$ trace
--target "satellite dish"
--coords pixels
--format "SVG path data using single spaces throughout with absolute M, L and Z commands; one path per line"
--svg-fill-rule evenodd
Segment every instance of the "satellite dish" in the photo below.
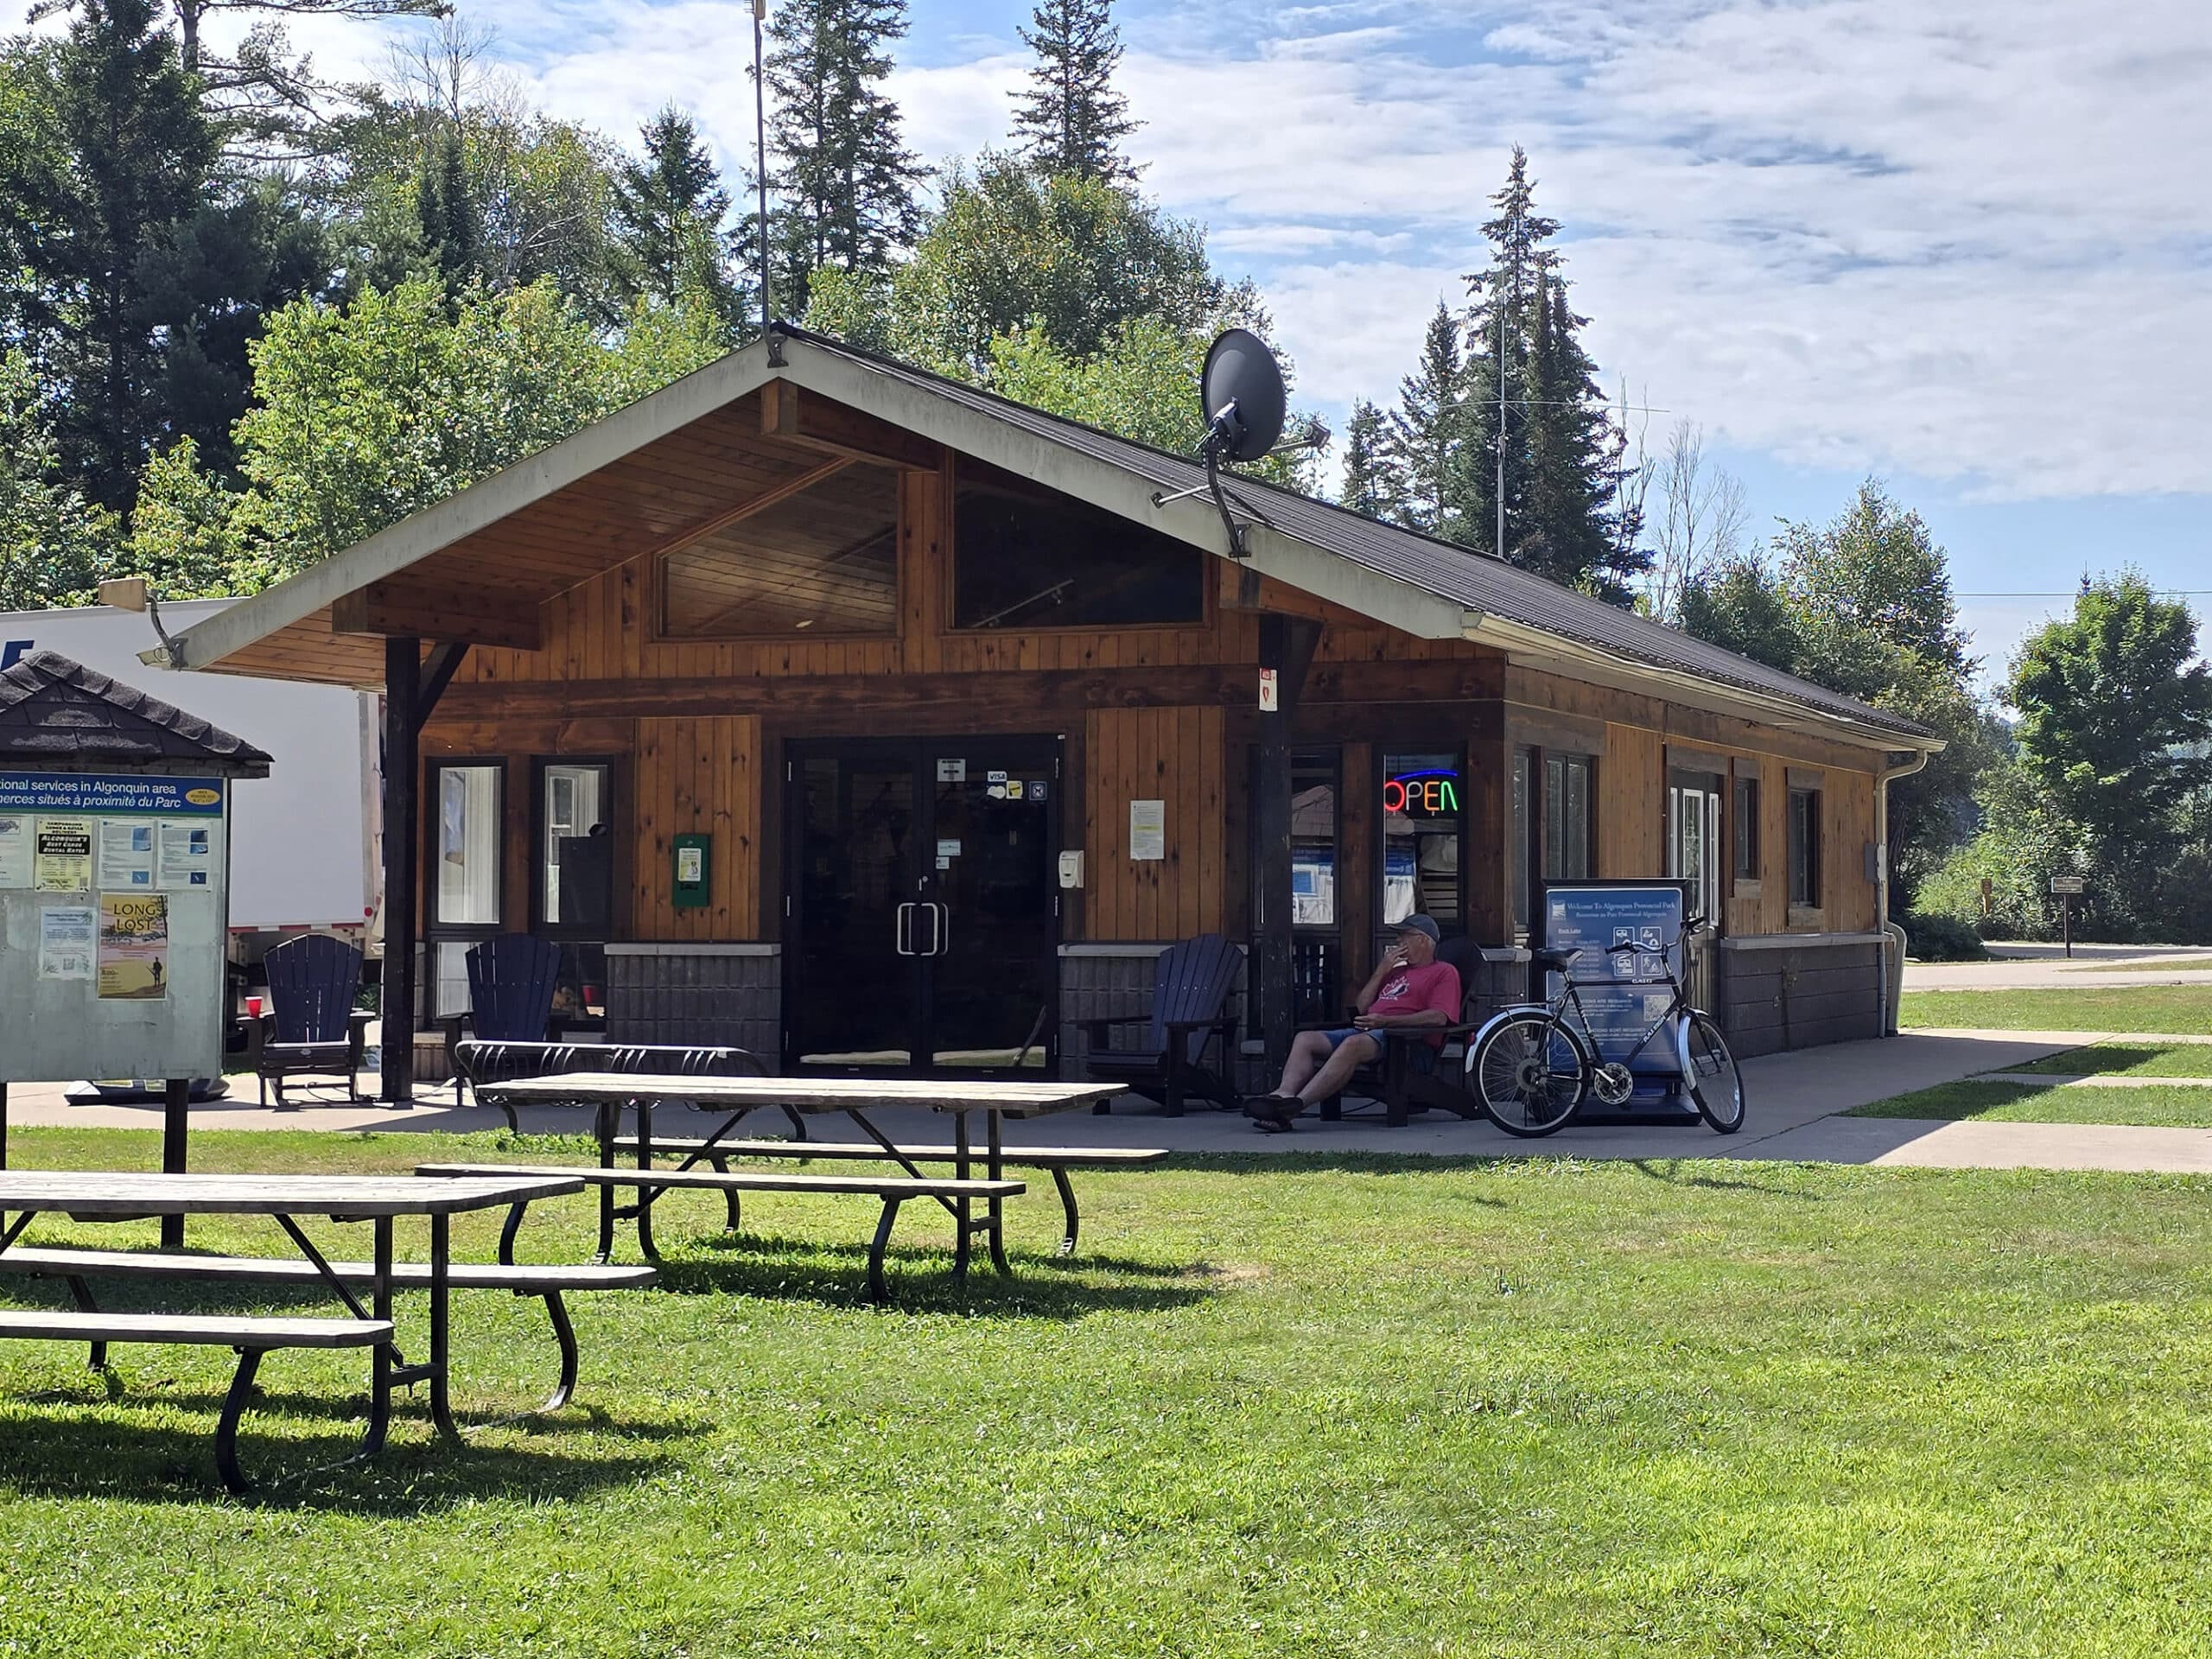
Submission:
M 1233 328 L 1222 334 L 1208 351 L 1200 384 L 1203 409 L 1209 424 L 1205 445 L 1211 458 L 1236 462 L 1256 461 L 1272 451 L 1281 438 L 1287 416 L 1287 391 L 1281 369 L 1268 345 L 1247 329 Z

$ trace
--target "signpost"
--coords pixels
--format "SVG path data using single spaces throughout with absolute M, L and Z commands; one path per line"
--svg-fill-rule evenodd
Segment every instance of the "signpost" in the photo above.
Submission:
M 2063 933 L 2065 957 L 2071 959 L 2071 917 L 2075 899 L 2085 892 L 2085 879 L 2079 876 L 2055 875 L 2050 878 L 2050 893 L 2062 898 Z
M 1677 947 L 1686 906 L 1686 882 L 1661 880 L 1546 883 L 1541 908 L 1539 944 L 1545 949 L 1577 951 L 1573 967 L 1597 1061 L 1625 1063 L 1639 1079 L 1630 1109 L 1695 1122 L 1695 1108 L 1681 1094 L 1679 1065 L 1669 1036 L 1662 1033 L 1637 1053 L 1637 1045 L 1672 995 L 1662 976 L 1669 969 L 1682 978 L 1688 969 Z M 1632 955 L 1608 956 L 1610 947 L 1631 941 L 1639 947 Z M 1560 988 L 1557 973 L 1547 973 L 1544 990 L 1555 995 Z M 1662 1102 L 1669 1096 L 1681 1110 L 1673 1112 Z

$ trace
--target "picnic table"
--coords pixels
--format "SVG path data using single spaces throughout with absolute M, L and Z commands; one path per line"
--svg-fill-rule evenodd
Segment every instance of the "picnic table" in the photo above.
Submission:
M 84 1263 L 67 1277 L 78 1306 L 73 1313 L 0 1313 L 0 1338 L 88 1341 L 99 1367 L 108 1342 L 188 1343 L 232 1346 L 241 1356 L 219 1424 L 215 1446 L 219 1471 L 233 1491 L 248 1490 L 236 1459 L 235 1434 L 263 1354 L 284 1347 L 372 1347 L 369 1423 L 358 1458 L 373 1458 L 385 1444 L 393 1389 L 427 1382 L 434 1423 L 448 1440 L 460 1436 L 449 1398 L 450 1217 L 456 1213 L 519 1205 L 582 1190 L 580 1180 L 537 1173 L 447 1181 L 382 1176 L 14 1171 L 0 1171 L 0 1262 L 39 1214 L 58 1212 L 83 1222 L 207 1215 L 259 1216 L 273 1219 L 348 1313 L 345 1319 L 105 1313 L 92 1305 Z M 429 1258 L 423 1281 L 430 1296 L 429 1358 L 410 1363 L 397 1344 L 391 1317 L 394 1221 L 403 1216 L 426 1217 L 429 1223 Z M 300 1217 L 372 1224 L 373 1258 L 364 1276 L 335 1268 L 300 1224 Z M 370 1289 L 367 1306 L 355 1294 L 349 1278 Z M 246 1258 L 188 1258 L 215 1265 Z M 126 1263 L 131 1252 L 105 1252 Z
M 1023 1188 L 1007 1179 L 1002 1125 L 1084 1109 L 1121 1092 L 1119 1084 L 990 1080 L 661 1075 L 576 1072 L 486 1084 L 480 1095 L 495 1103 L 588 1103 L 595 1107 L 601 1172 L 613 1172 L 618 1148 L 635 1151 L 637 1171 L 651 1173 L 656 1149 L 652 1122 L 656 1104 L 679 1101 L 724 1117 L 710 1135 L 662 1147 L 684 1154 L 682 1165 L 658 1172 L 657 1185 L 635 1177 L 639 1202 L 627 1211 L 615 1207 L 613 1185 L 601 1179 L 601 1258 L 612 1252 L 614 1221 L 634 1214 L 643 1249 L 653 1255 L 649 1216 L 654 1193 L 668 1185 L 718 1186 L 732 1196 L 741 1190 L 874 1191 L 887 1204 L 871 1258 L 871 1289 L 881 1294 L 880 1256 L 899 1200 L 932 1198 L 955 1219 L 955 1276 L 965 1278 L 974 1233 L 984 1233 L 996 1269 L 1010 1273 L 1003 1240 L 1003 1200 Z M 903 1180 L 711 1174 L 696 1166 L 737 1156 L 849 1156 L 860 1147 L 825 1148 L 809 1140 L 775 1143 L 781 1152 L 766 1154 L 760 1142 L 734 1142 L 731 1137 L 747 1114 L 767 1108 L 809 1116 L 842 1113 L 861 1132 L 872 1154 L 905 1171 Z M 952 1145 L 944 1149 L 902 1146 L 874 1121 L 874 1113 L 901 1108 L 927 1109 L 951 1119 Z M 621 1142 L 619 1117 L 625 1107 L 635 1111 L 635 1140 Z M 1054 1169 L 1069 1211 L 1071 1243 L 1075 1211 L 1063 1168 Z M 924 1174 L 924 1162 L 950 1162 L 952 1179 Z M 1128 1154 L 1125 1161 L 1150 1161 L 1166 1152 L 1143 1148 Z M 484 1173 L 485 1166 L 441 1166 L 441 1171 Z M 983 1119 L 982 1146 L 977 1147 L 972 1119 Z M 1075 1162 L 1083 1149 L 1058 1149 Z M 1120 1149 L 1101 1149 L 1106 1162 Z

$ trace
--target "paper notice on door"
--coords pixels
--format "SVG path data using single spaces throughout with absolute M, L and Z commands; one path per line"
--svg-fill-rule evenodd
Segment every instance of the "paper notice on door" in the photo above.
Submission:
M 937 843 L 937 856 L 941 860 L 947 860 L 959 856 L 963 849 L 963 842 L 957 839 L 941 839 Z
M 161 820 L 157 829 L 158 857 L 157 886 L 165 890 L 213 887 L 213 874 L 215 868 L 216 831 L 209 823 L 188 820 Z
M 94 820 L 88 818 L 41 817 L 35 822 L 35 887 L 46 892 L 85 892 L 92 887 L 93 832 Z
M 155 821 L 149 819 L 103 818 L 98 821 L 99 886 L 105 890 L 152 890 L 156 863 Z
M 963 783 L 966 779 L 967 768 L 964 758 L 952 758 L 940 757 L 937 762 L 937 780 L 940 783 Z
M 26 817 L 0 816 L 0 889 L 23 889 L 33 886 L 34 858 L 33 820 Z
M 156 1000 L 165 995 L 168 942 L 168 897 L 160 893 L 101 893 L 99 899 L 98 947 L 98 995 L 104 1000 Z
M 1132 800 L 1129 806 L 1128 853 L 1131 860 L 1140 861 L 1163 861 L 1165 856 L 1165 804 L 1163 800 Z
M 39 979 L 91 981 L 94 974 L 96 912 L 92 906 L 51 906 L 41 909 Z
M 1024 798 L 1025 782 L 1020 779 L 1009 779 L 1006 786 L 1006 798 L 1010 800 L 1019 800 Z

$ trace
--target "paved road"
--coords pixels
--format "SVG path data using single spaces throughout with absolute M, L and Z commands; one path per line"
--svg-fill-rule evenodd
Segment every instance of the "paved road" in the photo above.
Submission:
M 2058 944 L 1991 942 L 1990 950 L 2003 959 L 1986 963 L 1907 963 L 1903 982 L 1906 990 L 2012 989 L 2199 982 L 2212 989 L 2212 948 L 2096 944 L 2076 945 L 2073 959 L 2065 958 Z

